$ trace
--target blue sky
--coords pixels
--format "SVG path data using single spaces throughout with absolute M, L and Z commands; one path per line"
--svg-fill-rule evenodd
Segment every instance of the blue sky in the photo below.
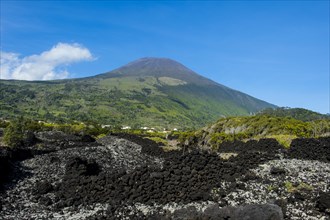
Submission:
M 91 76 L 111 70 L 141 57 L 167 57 L 178 61 L 200 74 L 215 81 L 258 98 L 280 106 L 301 107 L 324 113 L 330 113 L 329 50 L 329 1 L 144 1 L 7 1 L 1 0 L 1 78 L 44 79 Z

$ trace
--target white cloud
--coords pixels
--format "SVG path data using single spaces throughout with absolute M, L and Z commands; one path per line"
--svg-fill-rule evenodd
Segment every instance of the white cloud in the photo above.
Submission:
M 69 65 L 76 62 L 85 61 L 95 60 L 89 50 L 81 45 L 76 44 L 59 43 L 52 48 L 38 55 L 33 55 L 21 58 L 20 59 L 19 54 L 1 51 L 0 68 L 0 79 L 38 80 L 44 80 L 61 79 L 69 77 L 69 72 L 64 68 Z

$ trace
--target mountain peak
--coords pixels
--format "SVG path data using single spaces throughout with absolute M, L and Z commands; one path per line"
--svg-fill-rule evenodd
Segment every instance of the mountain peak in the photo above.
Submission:
M 194 72 L 182 64 L 174 60 L 167 58 L 147 57 L 143 57 L 145 58 L 141 58 L 129 63 L 123 67 L 128 67 L 133 68 L 131 67 L 138 68 L 146 68 L 150 70 L 167 71 L 171 71 L 175 72 L 182 71 L 189 71 Z
M 196 73 L 187 67 L 180 63 L 172 59 L 168 58 L 148 57 L 144 57 L 131 62 L 117 69 L 102 75 L 102 77 L 109 77 L 120 76 L 122 77 L 129 76 L 146 77 L 144 76 L 161 77 L 168 77 L 184 81 L 188 83 L 208 85 L 212 85 L 216 84 L 216 83 Z
M 169 62 L 178 63 L 178 62 L 172 59 L 164 57 L 143 57 L 141 58 L 140 58 L 132 62 L 132 63 L 135 62 L 147 62 L 145 61 L 152 62 Z

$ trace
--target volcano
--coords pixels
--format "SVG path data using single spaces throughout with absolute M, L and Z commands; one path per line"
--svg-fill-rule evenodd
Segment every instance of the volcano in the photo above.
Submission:
M 159 128 L 192 128 L 201 127 L 223 116 L 249 115 L 266 108 L 272 108 L 276 106 L 220 84 L 202 76 L 176 61 L 166 58 L 152 58 L 148 57 L 136 60 L 114 70 L 94 76 L 85 78 L 50 81 L 29 81 L 1 80 L 1 103 L 4 107 L 0 109 L 0 117 L 15 117 L 19 115 L 36 118 L 41 120 L 66 121 L 70 120 L 85 121 L 92 121 L 113 126 L 120 126 L 124 125 L 138 128 L 144 126 Z

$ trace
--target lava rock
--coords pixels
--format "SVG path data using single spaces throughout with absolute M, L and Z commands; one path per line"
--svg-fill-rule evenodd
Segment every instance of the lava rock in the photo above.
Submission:
M 39 203 L 44 205 L 45 206 L 49 206 L 53 204 L 52 200 L 50 199 L 52 198 L 50 198 L 46 196 L 47 197 L 40 197 L 39 202 L 38 200 Z
M 274 204 L 278 205 L 281 209 L 284 217 L 286 216 L 287 210 L 287 205 L 288 203 L 286 199 L 277 199 L 279 200 L 275 200 L 274 203 Z
M 253 205 L 247 205 L 239 207 L 234 211 L 234 218 L 232 219 L 239 220 L 282 220 L 284 219 L 282 211 L 280 207 L 276 205 L 270 204 L 264 204 L 260 205 L 256 204 L 251 204 Z
M 24 146 L 32 146 L 39 142 L 39 141 L 36 137 L 34 133 L 30 131 L 28 131 L 25 136 L 23 143 L 24 143 Z
M 322 212 L 326 212 L 330 213 L 330 193 L 328 192 L 321 192 L 318 198 L 316 203 L 316 207 Z
M 330 137 L 323 137 L 318 139 L 310 138 L 300 138 L 294 139 L 291 143 L 289 150 L 286 157 L 293 158 L 309 160 L 317 160 L 325 162 L 330 162 Z
M 220 208 L 218 204 L 213 204 L 215 205 L 208 206 L 205 210 L 202 215 L 205 219 L 215 219 L 213 220 L 220 219 L 232 219 L 233 217 L 233 210 L 235 209 L 234 207 L 230 207 Z
M 286 173 L 285 169 L 284 169 L 277 167 L 272 167 L 270 171 L 271 174 L 274 175 L 282 175 L 286 174 Z
M 95 142 L 96 141 L 95 138 L 91 137 L 93 136 L 88 135 L 84 135 L 81 137 L 81 141 L 84 142 Z
M 52 191 L 53 190 L 53 186 L 47 181 L 43 181 L 41 182 L 37 182 L 37 184 L 35 186 L 35 194 L 41 195 L 46 194 Z
M 77 175 L 87 176 L 98 175 L 100 172 L 100 166 L 95 162 L 89 162 L 86 160 L 85 160 L 78 157 L 70 159 L 66 165 L 66 170 L 68 174 Z
M 171 219 L 175 220 L 179 220 L 192 219 L 190 220 L 198 219 L 199 214 L 194 206 L 189 206 L 189 207 L 177 210 L 172 214 Z
M 155 211 L 155 203 L 159 207 L 160 211 L 156 219 L 175 219 L 197 218 L 202 219 L 270 219 L 274 220 L 281 219 L 286 212 L 286 201 L 279 201 L 274 204 L 256 205 L 248 205 L 219 208 L 231 204 L 243 204 L 250 201 L 233 195 L 242 192 L 247 191 L 259 184 L 270 185 L 274 183 L 272 179 L 282 179 L 283 170 L 278 170 L 274 164 L 273 175 L 270 179 L 267 165 L 266 176 L 253 173 L 255 169 L 265 162 L 276 159 L 275 155 L 278 151 L 279 144 L 272 140 L 253 141 L 244 143 L 237 147 L 238 155 L 225 161 L 216 154 L 195 149 L 183 152 L 178 151 L 169 153 L 161 151 L 158 145 L 138 146 L 137 142 L 144 145 L 150 143 L 143 139 L 128 135 L 121 135 L 132 139 L 135 143 L 123 139 L 119 136 L 106 139 L 102 142 L 90 143 L 81 143 L 81 137 L 77 140 L 56 140 L 53 146 L 62 143 L 64 147 L 56 148 L 56 152 L 29 160 L 18 162 L 10 155 L 2 156 L 0 149 L 0 165 L 14 162 L 13 166 L 16 177 L 19 169 L 32 169 L 34 177 L 43 179 L 34 186 L 28 178 L 21 182 L 16 182 L 17 191 L 7 191 L 15 193 L 6 194 L 2 205 L 5 212 L 0 212 L 0 218 L 8 219 L 23 219 L 16 211 L 22 207 L 22 202 L 31 201 L 33 206 L 20 210 L 20 213 L 32 213 L 28 217 L 45 218 L 52 218 L 48 211 L 52 209 L 61 209 L 70 211 L 58 212 L 63 217 L 74 218 L 85 212 L 86 207 L 96 214 L 89 219 L 108 219 L 118 215 L 120 219 L 130 216 L 134 219 L 148 219 L 150 215 L 143 216 L 138 209 Z M 312 212 L 318 215 L 326 215 L 329 208 L 329 193 L 323 193 L 316 199 L 317 192 L 308 194 L 302 191 L 302 195 L 306 197 L 303 203 L 316 201 L 316 206 L 312 203 L 307 204 L 313 208 Z M 195 208 L 188 208 L 168 214 L 168 207 L 174 204 L 173 210 L 193 202 Z M 219 198 L 218 204 L 209 207 L 203 212 L 195 210 L 203 210 L 210 202 Z M 33 152 L 20 150 L 23 156 L 14 158 L 25 158 L 29 154 L 35 156 Z M 29 198 L 23 197 L 29 194 L 32 187 L 36 188 L 37 193 Z M 301 203 L 294 193 L 290 193 L 293 202 Z M 123 166 L 119 163 L 123 160 L 127 160 L 133 166 Z M 103 204 L 109 204 L 111 208 L 102 214 Z M 285 175 L 290 174 L 291 170 L 287 166 Z M 48 169 L 41 169 L 44 161 L 47 166 Z M 21 196 L 20 203 L 12 202 Z M 292 215 L 291 210 L 287 210 L 289 219 Z M 54 167 L 56 175 L 50 172 Z M 317 143 L 327 143 L 323 141 L 313 141 Z M 147 154 L 158 155 L 151 158 Z M 132 205 L 141 203 L 142 207 Z M 127 158 L 121 156 L 129 154 Z M 38 210 L 41 206 L 45 210 Z M 46 178 L 51 175 L 51 180 Z M 0 177 L 4 174 L 0 172 Z

